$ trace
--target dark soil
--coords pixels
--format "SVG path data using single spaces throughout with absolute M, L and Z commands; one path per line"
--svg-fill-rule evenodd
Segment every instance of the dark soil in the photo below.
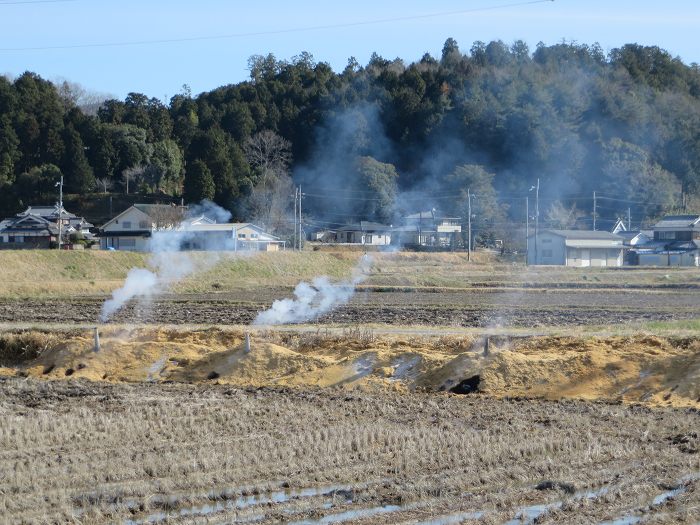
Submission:
M 644 292 L 572 291 L 563 292 L 528 292 L 522 291 L 441 293 L 359 292 L 348 305 L 342 306 L 314 321 L 318 323 L 373 323 L 467 327 L 486 327 L 507 326 L 516 327 L 567 326 L 599 324 L 620 324 L 642 321 L 664 321 L 697 318 L 700 311 L 700 294 L 681 292 Z M 279 290 L 261 290 L 254 302 L 243 292 L 240 297 L 230 293 L 188 296 L 172 295 L 146 305 L 128 305 L 110 320 L 116 323 L 209 324 L 235 325 L 251 323 L 259 312 L 268 308 L 274 300 L 291 295 Z M 96 322 L 103 301 L 95 298 L 8 301 L 0 301 L 0 322 L 38 322 L 76 324 Z

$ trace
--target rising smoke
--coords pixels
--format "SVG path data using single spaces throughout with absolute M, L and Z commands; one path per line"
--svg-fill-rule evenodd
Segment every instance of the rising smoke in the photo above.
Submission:
M 363 255 L 351 281 L 333 284 L 327 276 L 321 276 L 314 279 L 311 283 L 301 282 L 297 285 L 294 291 L 295 299 L 289 298 L 274 301 L 271 308 L 258 314 L 253 323 L 255 325 L 271 325 L 301 323 L 313 320 L 337 307 L 347 303 L 355 293 L 356 286 L 366 278 L 372 261 L 371 256 Z
M 156 295 L 166 291 L 168 287 L 194 272 L 203 270 L 216 263 L 219 257 L 193 258 L 190 251 L 181 251 L 189 247 L 201 238 L 193 231 L 192 220 L 205 217 L 218 223 L 228 221 L 231 216 L 229 212 L 209 201 L 203 201 L 189 209 L 184 219 L 168 228 L 154 231 L 150 240 L 149 247 L 151 254 L 148 261 L 150 268 L 135 268 L 129 271 L 124 285 L 113 292 L 112 297 L 103 304 L 99 320 L 104 323 L 131 300 L 136 299 L 140 304 L 147 303 Z M 236 241 L 229 235 L 218 237 L 209 237 L 206 242 L 197 244 L 198 249 L 208 251 L 224 251 L 232 249 L 232 244 Z

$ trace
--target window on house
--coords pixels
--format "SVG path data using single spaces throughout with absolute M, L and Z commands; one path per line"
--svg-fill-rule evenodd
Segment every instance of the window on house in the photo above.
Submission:
M 253 233 L 250 235 L 251 239 L 256 239 L 260 236 L 258 234 L 254 233 Z
M 670 231 L 663 231 L 659 232 L 659 239 L 662 240 L 675 240 L 676 236 L 676 232 Z
M 550 249 L 543 249 L 542 252 L 542 257 L 545 258 L 551 258 L 553 254 L 552 250 Z
M 239 239 L 244 239 L 246 238 L 246 234 L 244 233 L 239 233 L 238 236 Z
M 139 228 L 142 229 L 147 229 L 148 227 L 148 222 L 146 221 L 140 221 L 139 224 Z
M 13 236 L 8 236 L 8 243 L 14 243 L 15 241 L 15 237 Z
M 136 244 L 136 240 L 134 239 L 122 238 L 119 244 L 121 248 L 127 248 L 125 249 L 131 248 L 135 248 Z
M 123 224 L 123 228 L 126 229 L 131 229 L 131 222 L 129 221 L 124 221 Z

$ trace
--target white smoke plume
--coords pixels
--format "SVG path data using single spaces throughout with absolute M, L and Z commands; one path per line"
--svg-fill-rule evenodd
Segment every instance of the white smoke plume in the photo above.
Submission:
M 149 246 L 151 254 L 148 262 L 151 269 L 135 268 L 129 271 L 124 285 L 113 292 L 112 297 L 103 304 L 99 321 L 105 322 L 131 300 L 148 301 L 156 295 L 165 291 L 172 284 L 197 271 L 203 270 L 216 263 L 218 257 L 193 258 L 190 251 L 181 251 L 198 238 L 195 232 L 189 230 L 192 220 L 204 216 L 224 222 L 230 219 L 230 213 L 209 201 L 204 201 L 189 210 L 185 219 L 169 228 L 153 231 Z M 199 248 L 209 251 L 221 251 L 230 250 L 233 239 L 223 237 L 207 241 L 205 245 Z
M 327 276 L 316 277 L 311 283 L 301 282 L 297 285 L 294 291 L 295 299 L 289 298 L 274 301 L 271 307 L 267 310 L 259 313 L 253 323 L 255 325 L 271 325 L 301 323 L 313 320 L 339 306 L 347 303 L 355 293 L 355 287 L 367 277 L 371 263 L 371 257 L 364 255 L 355 271 L 353 278 L 350 282 L 332 283 Z

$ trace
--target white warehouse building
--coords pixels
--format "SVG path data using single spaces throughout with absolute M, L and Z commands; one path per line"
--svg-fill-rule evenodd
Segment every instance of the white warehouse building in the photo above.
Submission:
M 618 267 L 623 265 L 625 248 L 623 237 L 608 232 L 598 231 L 572 230 L 555 230 L 549 229 L 539 232 L 537 236 L 531 235 L 528 239 L 528 248 L 527 259 L 529 265 L 561 265 L 575 267 Z

